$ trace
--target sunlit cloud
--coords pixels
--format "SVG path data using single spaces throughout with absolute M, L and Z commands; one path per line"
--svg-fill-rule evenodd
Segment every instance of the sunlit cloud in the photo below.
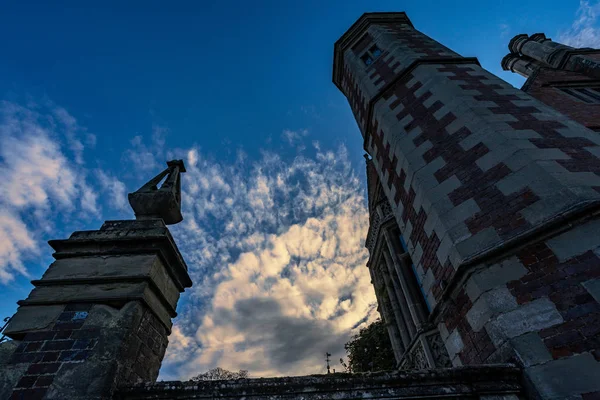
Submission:
M 276 154 L 265 152 L 260 160 L 252 162 L 242 158 L 232 165 L 211 160 L 195 149 L 186 151 L 188 172 L 184 177 L 184 222 L 172 230 L 186 260 L 195 283 L 180 314 L 161 374 L 162 379 L 185 379 L 217 365 L 230 370 L 247 369 L 254 376 L 324 373 L 323 355 L 326 351 L 338 358 L 344 355 L 343 344 L 358 327 L 375 318 L 374 295 L 366 265 L 367 252 L 363 245 L 368 223 L 364 199 L 359 180 L 350 166 L 346 149 L 341 147 L 335 151 L 325 151 L 315 148 L 314 157 L 298 156 L 290 161 L 284 161 Z

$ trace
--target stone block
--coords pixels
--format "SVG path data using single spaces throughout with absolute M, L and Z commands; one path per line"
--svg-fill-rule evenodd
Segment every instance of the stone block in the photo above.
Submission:
M 451 359 L 455 357 L 459 353 L 463 350 L 464 346 L 461 336 L 457 329 L 454 329 L 445 341 L 446 348 Z
M 600 247 L 600 237 L 598 236 L 600 232 L 600 218 L 581 225 L 579 225 L 557 236 L 546 241 L 548 246 L 558 258 L 561 263 L 573 257 L 595 249 Z
M 483 293 L 474 303 L 466 315 L 467 320 L 474 331 L 479 332 L 490 319 L 492 317 L 497 314 L 510 311 L 514 309 L 518 306 L 516 299 L 505 286 L 502 286 Z
M 490 227 L 483 230 L 463 241 L 456 244 L 456 248 L 459 253 L 462 254 L 465 259 L 467 259 L 480 253 L 493 248 L 502 242 L 495 228 Z
M 465 285 L 466 291 L 472 302 L 475 302 L 481 294 L 496 287 L 504 285 L 511 281 L 519 279 L 529 272 L 514 255 L 498 263 L 488 266 L 483 269 L 478 270 L 471 275 Z
M 531 332 L 509 340 L 517 356 L 523 365 L 523 366 L 528 367 L 547 362 L 553 359 L 545 344 L 536 332 Z
M 582 283 L 582 284 L 586 290 L 590 293 L 597 302 L 600 303 L 600 279 L 593 279 Z
M 568 398 L 569 396 L 598 391 L 600 391 L 600 363 L 595 360 L 594 356 L 588 353 L 586 353 L 559 360 L 554 360 L 541 365 L 531 367 L 525 370 L 526 375 L 532 382 L 544 400 L 556 400 Z
M 487 323 L 485 326 L 490 337 L 496 346 L 500 345 L 506 340 L 531 332 L 538 331 L 564 322 L 563 318 L 556 308 L 555 304 L 551 302 L 548 298 L 540 298 L 501 315 Z
M 65 307 L 64 305 L 35 305 L 30 306 L 20 306 L 3 333 L 12 338 L 17 338 L 23 336 L 25 332 L 36 330 L 44 330 L 50 327 L 58 318 L 63 311 Z

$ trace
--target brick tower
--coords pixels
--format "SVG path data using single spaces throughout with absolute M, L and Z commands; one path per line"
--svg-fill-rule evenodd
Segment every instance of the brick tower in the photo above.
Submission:
M 168 168 L 129 197 L 137 220 L 106 221 L 99 230 L 75 232 L 67 240 L 51 240 L 55 260 L 40 279 L 32 282 L 35 287 L 27 299 L 19 302 L 20 307 L 3 333 L 14 340 L 0 345 L 0 399 L 111 399 L 119 387 L 156 380 L 166 347 L 180 293 L 192 284 L 187 272 L 187 267 L 166 225 L 181 222 L 180 203 L 180 173 L 186 170 L 181 160 L 168 162 Z M 160 181 L 166 177 L 163 186 L 156 188 Z
M 502 68 L 519 74 L 527 78 L 522 90 L 590 129 L 600 132 L 600 50 L 588 48 L 578 49 L 554 42 L 541 33 L 531 35 L 521 34 L 514 37 L 509 44 L 510 53 L 504 57 L 501 63 Z
M 422 368 L 512 362 L 521 365 L 531 398 L 547 399 L 586 398 L 600 395 L 600 195 L 600 135 L 580 124 L 589 121 L 563 115 L 526 92 L 518 90 L 482 68 L 476 58 L 463 57 L 415 29 L 405 13 L 365 13 L 335 44 L 333 81 L 348 99 L 363 137 L 367 160 L 370 225 L 366 245 L 371 253 L 368 263 L 382 316 L 386 321 L 399 368 Z M 570 53 L 574 56 L 560 59 L 572 72 L 588 74 L 586 79 L 598 79 L 596 66 L 587 50 Z M 512 43 L 520 53 L 554 66 L 545 53 L 533 44 Z

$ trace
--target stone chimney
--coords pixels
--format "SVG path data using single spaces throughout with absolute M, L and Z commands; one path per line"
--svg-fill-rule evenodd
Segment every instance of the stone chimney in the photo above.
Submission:
M 520 34 L 515 36 L 509 43 L 509 49 L 511 53 L 518 55 L 522 55 L 538 61 L 543 65 L 552 68 L 581 73 L 596 79 L 600 79 L 600 62 L 586 55 L 589 53 L 597 53 L 597 50 L 587 48 L 577 49 L 555 42 L 545 37 L 544 33 L 536 33 L 530 37 L 526 34 Z

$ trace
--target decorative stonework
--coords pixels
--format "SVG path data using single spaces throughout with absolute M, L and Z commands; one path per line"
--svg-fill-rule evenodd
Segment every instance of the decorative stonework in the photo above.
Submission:
M 445 345 L 437 331 L 433 332 L 435 333 L 425 336 L 425 337 L 434 361 L 435 367 L 440 368 L 444 368 L 453 367 Z
M 406 352 L 400 365 L 400 370 L 406 371 L 428 369 L 432 367 L 428 361 L 421 340 L 416 340 L 414 344 L 411 349 Z
M 381 226 L 383 225 L 393 218 L 393 213 L 388 201 L 385 199 L 376 206 L 374 211 L 371 215 L 370 220 L 370 228 L 366 240 L 365 247 L 369 250 L 370 254 L 373 254 L 375 246 L 381 230 Z

